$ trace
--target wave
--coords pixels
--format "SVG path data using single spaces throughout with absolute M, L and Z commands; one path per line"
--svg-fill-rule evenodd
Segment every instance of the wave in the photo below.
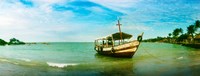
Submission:
M 17 59 L 28 62 L 32 62 L 31 61 L 30 59 L 22 58 L 17 58 Z
M 64 68 L 65 67 L 79 65 L 75 63 L 59 63 L 47 62 L 48 65 L 52 67 Z
M 0 62 L 4 62 L 14 64 L 14 65 L 27 66 L 42 67 L 52 67 L 61 68 L 65 68 L 71 66 L 75 66 L 79 64 L 76 63 L 62 63 L 48 62 L 34 61 L 33 59 L 33 61 L 29 59 L 23 58 L 17 58 L 13 59 L 7 58 L 1 58 L 0 56 Z
M 6 59 L 2 59 L 1 57 L 0 61 L 4 62 L 8 62 L 10 61 Z

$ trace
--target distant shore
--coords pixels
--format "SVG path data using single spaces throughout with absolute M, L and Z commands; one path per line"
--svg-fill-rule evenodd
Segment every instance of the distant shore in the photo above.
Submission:
M 4 41 L 6 40 L 0 39 L 0 44 L 1 46 L 8 45 L 24 45 L 26 43 L 15 38 L 11 38 L 9 42 Z
M 154 42 L 165 43 L 176 44 L 189 47 L 196 48 L 200 49 L 199 45 L 200 47 L 200 43 L 198 42 L 193 41 L 189 42 L 190 41 L 185 40 L 185 42 L 177 42 L 176 39 L 172 39 L 159 37 L 157 38 L 148 39 L 141 41 L 144 42 Z
M 200 48 L 199 45 L 200 47 L 200 32 L 198 31 L 197 31 L 200 27 L 200 21 L 198 20 L 196 20 L 194 24 L 189 25 L 187 28 L 187 33 L 183 33 L 183 29 L 182 28 L 178 28 L 174 29 L 172 33 L 169 33 L 167 37 L 159 37 L 159 36 L 156 38 L 154 38 L 143 40 L 143 42 L 162 42 L 166 43 L 177 44 L 190 47 L 196 48 Z

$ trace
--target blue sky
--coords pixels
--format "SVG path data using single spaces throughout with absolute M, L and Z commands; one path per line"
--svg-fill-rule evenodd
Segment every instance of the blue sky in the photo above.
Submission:
M 59 42 L 63 41 L 68 42 L 90 42 L 94 41 L 94 39 L 114 33 L 118 31 L 118 27 L 116 25 L 118 16 L 120 17 L 122 25 L 122 31 L 128 33 L 133 34 L 134 39 L 136 39 L 137 35 L 144 31 L 144 39 L 150 38 L 154 38 L 158 36 L 166 36 L 170 33 L 176 28 L 183 28 L 186 33 L 186 27 L 190 25 L 190 24 L 194 24 L 195 20 L 200 20 L 200 0 L 1 0 L 0 3 L 0 38 L 4 39 L 7 41 L 11 38 L 15 37 L 16 38 L 26 42 Z

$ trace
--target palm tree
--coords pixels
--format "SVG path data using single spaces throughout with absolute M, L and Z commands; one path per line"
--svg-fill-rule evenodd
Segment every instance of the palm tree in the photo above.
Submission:
M 172 34 L 170 32 L 168 35 L 169 39 L 170 38 Z
M 183 34 L 183 29 L 181 28 L 179 28 L 179 33 Z
M 192 36 L 192 38 L 194 38 L 194 34 L 196 30 L 195 25 L 191 25 L 187 27 L 187 34 Z
M 195 28 L 200 28 L 200 21 L 198 20 L 196 20 L 195 24 Z
M 183 29 L 181 28 L 177 28 L 173 31 L 172 35 L 173 33 L 173 37 L 177 38 L 181 32 L 182 33 L 183 33 Z
M 198 29 L 199 27 L 200 29 L 200 21 L 198 20 L 197 19 L 194 25 L 195 25 L 196 32 Z

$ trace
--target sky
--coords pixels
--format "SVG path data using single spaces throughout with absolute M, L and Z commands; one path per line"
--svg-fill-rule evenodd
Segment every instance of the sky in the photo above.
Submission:
M 186 32 L 186 28 L 197 20 L 200 20 L 200 0 L 0 0 L 0 38 L 8 41 L 12 38 L 16 38 L 22 41 L 29 42 L 92 42 L 98 38 L 107 36 L 113 33 L 118 32 L 118 26 L 116 26 L 117 20 L 119 18 L 122 25 L 121 28 L 122 31 L 133 35 L 133 39 L 136 39 L 140 33 L 144 32 L 143 38 L 146 39 L 150 38 L 154 38 L 158 36 L 166 37 L 170 33 L 176 28 L 183 28 L 184 32 Z

